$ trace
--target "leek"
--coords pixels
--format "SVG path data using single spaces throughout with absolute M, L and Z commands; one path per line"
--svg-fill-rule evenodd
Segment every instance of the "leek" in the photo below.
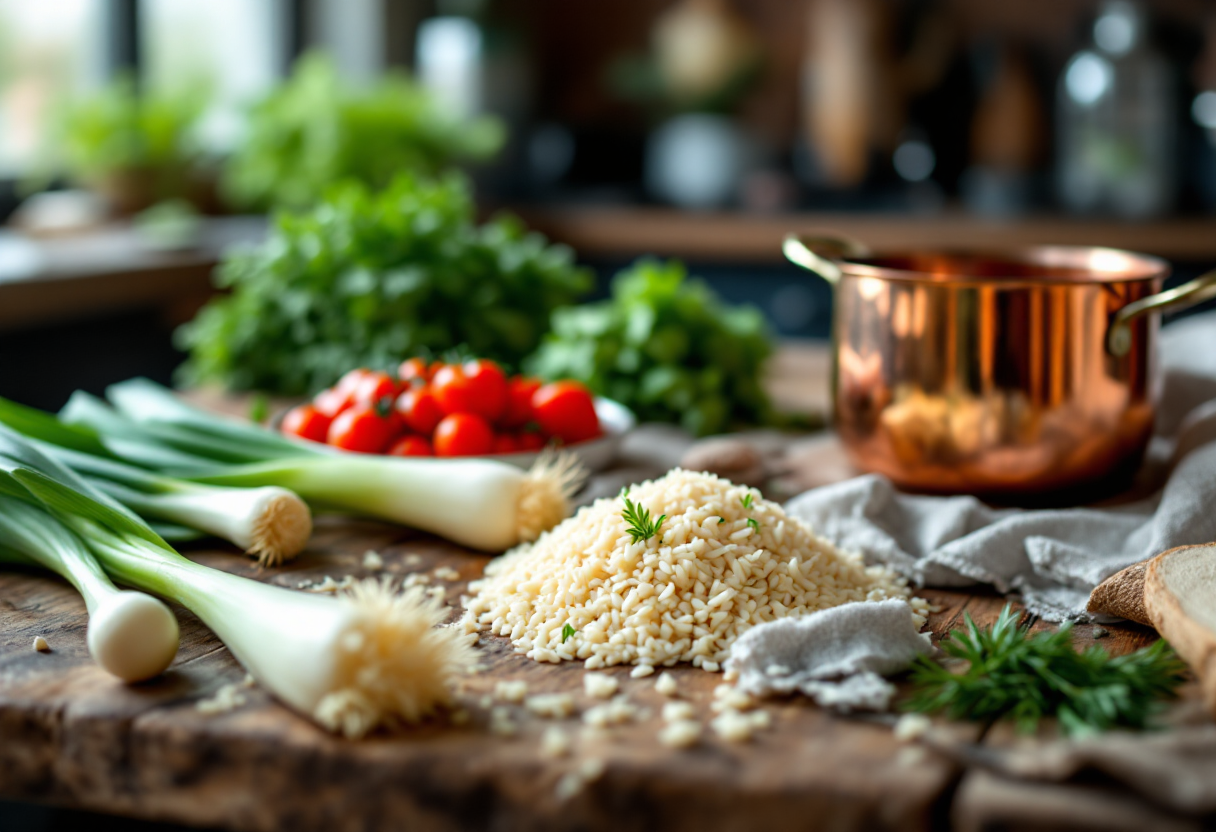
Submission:
M 585 474 L 571 455 L 545 456 L 527 473 L 501 462 L 478 459 L 429 459 L 347 454 L 319 444 L 293 440 L 256 425 L 229 420 L 188 406 L 166 389 L 142 378 L 111 386 L 106 392 L 112 407 L 86 394 L 76 393 L 60 415 L 63 426 L 87 427 L 109 452 L 132 463 L 197 483 L 241 487 L 277 486 L 292 490 L 317 508 L 346 511 L 413 526 L 474 548 L 498 552 L 535 538 L 568 516 L 571 498 Z
M 312 531 L 311 512 L 302 499 L 287 489 L 275 486 L 244 488 L 203 485 L 156 474 L 130 465 L 66 449 L 35 443 L 42 450 L 66 465 L 100 490 L 150 521 L 161 521 L 199 530 L 234 543 L 256 558 L 260 566 L 275 566 L 294 557 L 305 548 Z
M 311 514 L 306 504 L 297 495 L 281 487 L 237 488 L 204 485 L 168 477 L 118 461 L 104 444 L 92 434 L 75 431 L 59 423 L 55 416 L 0 399 L 0 420 L 27 436 L 34 446 L 82 476 L 84 480 L 161 528 L 163 536 L 179 540 L 196 538 L 193 529 L 228 540 L 257 558 L 260 566 L 274 566 L 294 557 L 304 548 L 312 530 Z
M 416 589 L 395 596 L 388 583 L 364 582 L 343 598 L 323 598 L 264 584 L 193 563 L 176 552 L 140 519 L 10 431 L 0 430 L 0 483 L 10 495 L 21 489 L 25 499 L 39 502 L 84 542 L 108 574 L 120 582 L 171 599 L 193 612 L 216 633 L 250 674 L 280 700 L 328 729 L 356 738 L 379 726 L 418 721 L 450 700 L 450 680 L 470 663 L 471 650 L 455 628 L 437 628 L 445 613 L 442 606 Z
M 179 629 L 176 619 L 164 603 L 141 592 L 119 590 L 109 579 L 83 541 L 44 509 L 9 496 L 0 495 L 0 560 L 40 565 L 57 573 L 70 582 L 83 597 L 89 616 L 86 640 L 90 655 L 103 669 L 127 682 L 143 681 L 161 674 L 172 662 L 179 644 Z

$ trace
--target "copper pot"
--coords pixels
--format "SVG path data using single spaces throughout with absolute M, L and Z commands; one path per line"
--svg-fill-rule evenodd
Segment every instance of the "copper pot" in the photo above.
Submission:
M 1015 498 L 1062 493 L 1097 483 L 1113 487 L 1136 471 L 1150 436 L 1160 389 L 1156 352 L 1160 310 L 1216 297 L 1216 270 L 1171 291 L 1161 291 L 1170 266 L 1158 258 L 1108 248 L 1043 246 L 1013 252 L 941 251 L 890 253 L 878 257 L 843 237 L 787 237 L 783 249 L 787 258 L 834 284 L 833 359 L 834 424 L 853 462 L 862 470 L 884 474 L 904 489 Z

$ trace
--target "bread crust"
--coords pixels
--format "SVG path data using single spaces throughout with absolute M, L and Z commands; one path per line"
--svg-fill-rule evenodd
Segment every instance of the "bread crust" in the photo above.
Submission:
M 1174 548 L 1162 553 L 1149 561 L 1145 574 L 1144 603 L 1152 624 L 1188 664 L 1199 679 L 1205 703 L 1210 713 L 1216 716 L 1216 632 L 1188 615 L 1178 592 L 1181 588 L 1188 593 L 1200 592 L 1208 594 L 1211 605 L 1216 609 L 1216 583 L 1182 587 L 1176 585 L 1178 568 L 1194 557 L 1211 557 L 1216 564 L 1216 544 L 1201 544 Z

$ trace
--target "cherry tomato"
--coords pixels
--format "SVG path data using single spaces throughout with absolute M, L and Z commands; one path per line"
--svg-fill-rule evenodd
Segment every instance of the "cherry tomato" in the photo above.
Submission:
M 477 415 L 466 413 L 455 413 L 444 417 L 435 430 L 433 438 L 434 449 L 437 456 L 466 456 L 487 454 L 493 450 L 494 434 L 487 421 Z
M 400 394 L 396 401 L 397 413 L 411 430 L 427 436 L 431 435 L 445 414 L 432 388 L 423 386 L 411 388 Z
M 387 451 L 387 455 L 406 456 L 433 456 L 434 452 L 430 443 L 424 437 L 413 435 L 407 435 L 399 438 L 390 445 Z
M 504 427 L 513 428 L 521 427 L 534 418 L 532 403 L 532 397 L 541 385 L 541 380 L 517 376 L 508 380 L 508 402 L 500 421 Z
M 398 392 L 398 387 L 392 376 L 385 372 L 367 372 L 355 388 L 354 399 L 354 404 L 373 406 L 386 398 L 395 400 Z
M 385 415 L 376 408 L 364 405 L 355 405 L 345 410 L 336 417 L 330 426 L 327 437 L 328 444 L 346 450 L 367 453 L 381 453 L 397 430 L 396 420 Z
M 432 386 L 441 406 L 447 414 L 468 413 L 480 416 L 492 422 L 501 415 L 507 404 L 507 389 L 506 378 L 501 369 L 492 361 L 478 360 L 459 365 L 446 365 L 437 370 L 433 379 Z
M 545 446 L 547 440 L 539 433 L 531 431 L 519 433 L 517 439 L 518 446 L 520 451 L 529 452 L 541 451 Z
M 412 384 L 424 384 L 430 381 L 432 372 L 425 359 L 417 357 L 405 360 L 398 368 L 398 377 L 403 383 Z
M 509 433 L 498 433 L 494 438 L 492 454 L 508 454 L 517 453 L 520 449 L 518 439 L 513 435 Z
M 335 385 L 319 393 L 314 399 L 314 403 L 323 414 L 332 418 L 353 404 L 356 391 L 368 372 L 366 369 L 359 368 L 347 372 Z
M 545 434 L 559 438 L 567 444 L 583 441 L 599 435 L 600 428 L 592 397 L 584 386 L 574 381 L 560 381 L 541 386 L 533 396 L 532 403 L 536 418 Z
M 280 429 L 282 433 L 317 442 L 325 443 L 332 418 L 326 415 L 313 405 L 309 404 L 304 404 L 293 408 L 286 413 L 282 421 Z

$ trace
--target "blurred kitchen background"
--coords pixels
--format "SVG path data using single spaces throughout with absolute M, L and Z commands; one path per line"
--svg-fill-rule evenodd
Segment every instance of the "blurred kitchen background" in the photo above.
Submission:
M 551 238 L 571 245 L 598 276 L 598 295 L 615 271 L 641 254 L 682 257 L 728 301 L 754 303 L 783 337 L 824 338 L 832 309 L 827 285 L 781 261 L 779 242 L 785 231 L 830 227 L 879 247 L 1058 244 L 1115 245 L 1168 257 L 1178 282 L 1216 264 L 1216 5 L 1204 0 L 534 0 L 0 0 L 0 300 L 0 394 L 35 405 L 57 408 L 70 392 L 141 373 L 167 382 L 181 359 L 170 336 L 211 294 L 210 272 L 225 249 L 263 237 L 267 211 L 308 209 L 335 182 L 348 176 L 381 186 L 398 169 L 463 165 L 473 177 L 482 214 L 508 209 Z M 431 125 L 428 92 L 451 120 Z

